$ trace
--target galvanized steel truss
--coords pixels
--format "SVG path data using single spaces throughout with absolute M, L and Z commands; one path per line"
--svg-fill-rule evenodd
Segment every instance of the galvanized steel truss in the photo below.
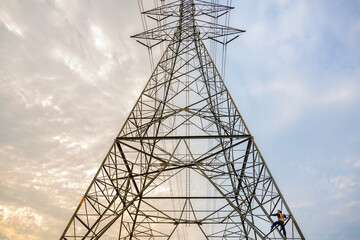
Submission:
M 219 17 L 227 13 L 232 7 L 204 1 L 180 0 L 145 12 L 145 14 L 161 20 L 175 18 L 176 20 L 134 36 L 139 39 L 149 39 L 160 42 L 169 41 L 167 48 L 109 151 L 85 194 L 66 227 L 60 239 L 246 239 L 285 239 L 279 228 L 269 232 L 273 219 L 268 216 L 279 208 L 290 215 L 285 222 L 288 239 L 305 239 L 258 149 L 203 42 L 204 38 L 222 41 L 217 38 L 231 35 L 232 40 L 244 31 L 204 21 L 202 16 Z

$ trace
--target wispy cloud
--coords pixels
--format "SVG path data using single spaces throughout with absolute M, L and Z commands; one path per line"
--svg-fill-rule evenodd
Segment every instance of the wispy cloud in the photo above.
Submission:
M 5 26 L 9 31 L 21 37 L 22 38 L 24 38 L 24 35 L 22 31 L 12 20 L 6 13 L 2 12 L 0 14 L 0 20 Z

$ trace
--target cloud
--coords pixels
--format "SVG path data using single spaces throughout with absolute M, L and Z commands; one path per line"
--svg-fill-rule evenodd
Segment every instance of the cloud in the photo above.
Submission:
M 356 168 L 360 167 L 360 160 L 358 161 L 356 161 L 353 166 Z
M 81 77 L 86 80 L 90 81 L 93 85 L 94 83 L 93 76 L 90 70 L 84 69 L 83 65 L 80 63 L 79 59 L 75 56 L 71 56 L 65 53 L 58 49 L 55 49 L 56 58 L 57 58 L 63 62 L 68 68 L 76 73 Z
M 0 3 L 0 27 L 1 25 L 5 26 L 8 31 L 21 39 L 25 39 L 24 30 L 22 25 L 23 25 L 21 18 L 17 16 L 17 12 L 12 10 L 14 10 L 14 8 L 18 7 L 18 3 L 14 2 L 4 2 L 4 1 Z
M 312 206 L 316 203 L 314 202 L 303 202 L 298 204 L 294 204 L 293 203 L 292 208 L 302 208 Z
M 338 176 L 330 178 L 328 184 L 330 189 L 331 188 L 332 189 L 330 198 L 341 199 L 339 198 L 344 198 L 350 195 L 351 195 L 351 193 L 355 192 L 355 190 L 360 188 L 360 180 L 357 176 L 353 175 L 347 176 L 348 175 L 344 176 Z
M 228 54 L 229 58 L 228 63 L 236 62 L 237 67 L 228 79 L 236 81 L 233 88 L 235 99 L 242 104 L 249 115 L 258 115 L 257 119 L 250 118 L 262 134 L 271 135 L 297 125 L 314 112 L 326 109 L 339 110 L 350 106 L 354 107 L 359 105 L 360 99 L 357 93 L 360 89 L 360 84 L 358 80 L 360 73 L 354 63 L 359 62 L 360 57 L 358 53 L 353 51 L 355 43 L 354 39 L 360 39 L 357 25 L 349 26 L 348 22 L 358 22 L 358 16 L 347 14 L 349 5 L 343 6 L 335 3 L 324 6 L 322 2 L 312 3 L 305 1 L 298 1 L 294 3 L 290 1 L 278 1 L 274 4 L 265 2 L 253 7 L 250 0 L 235 4 L 238 9 L 249 9 L 236 15 L 232 15 L 233 25 L 247 29 L 246 33 L 240 39 L 240 44 L 232 46 L 237 49 Z M 267 119 L 267 127 L 263 124 L 262 119 Z M 247 106 L 256 105 L 247 110 Z M 240 83 L 242 87 L 236 87 Z M 255 113 L 254 109 L 259 109 Z M 236 54 L 240 52 L 241 56 Z
M 104 35 L 102 31 L 102 29 L 97 26 L 93 25 L 94 26 L 91 26 L 92 33 L 94 42 L 97 49 L 97 50 L 102 51 L 106 51 L 109 47 L 109 41 Z
M 22 38 L 24 38 L 24 35 L 22 31 L 17 25 L 13 23 L 11 19 L 7 14 L 3 12 L 0 16 L 0 20 L 5 26 L 9 31 L 21 37 Z
M 8 206 L 6 207 L 0 204 L 0 232 L 6 237 L 3 239 L 20 239 L 18 240 L 25 239 L 40 239 L 39 237 L 35 237 L 33 233 L 38 233 L 42 232 L 49 231 L 48 224 L 44 221 L 44 217 L 36 212 L 34 209 L 26 207 L 21 207 L 19 208 L 15 206 Z
M 0 205 L 7 215 L 2 219 L 0 230 L 3 236 L 12 239 L 46 239 L 58 237 L 89 184 L 124 120 L 136 100 L 133 93 L 145 84 L 149 71 L 137 63 L 142 57 L 136 54 L 138 45 L 128 37 L 136 31 L 124 23 L 120 24 L 119 15 L 137 19 L 127 7 L 127 3 L 108 2 L 104 3 L 82 3 L 70 1 L 58 1 L 54 3 L 42 1 L 20 4 L 2 1 L 0 28 L 0 56 Z M 20 226 L 12 226 L 21 218 L 27 220 Z M 37 225 L 29 226 L 30 221 L 38 221 Z M 16 29 L 22 33 L 24 37 L 17 35 Z M 8 31 L 11 25 L 13 31 Z

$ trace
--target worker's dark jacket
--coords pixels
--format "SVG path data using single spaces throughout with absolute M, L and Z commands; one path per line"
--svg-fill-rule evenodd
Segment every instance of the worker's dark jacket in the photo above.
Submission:
M 280 221 L 284 221 L 280 218 L 280 214 L 278 213 L 270 215 L 273 216 L 277 216 Z M 284 220 L 286 217 L 286 215 L 284 214 L 282 214 Z

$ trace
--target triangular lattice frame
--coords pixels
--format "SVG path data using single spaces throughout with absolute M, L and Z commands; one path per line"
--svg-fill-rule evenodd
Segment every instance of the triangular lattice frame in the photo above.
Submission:
M 169 6 L 178 10 L 178 20 L 172 39 L 163 39 L 170 42 L 148 82 L 101 165 L 60 239 L 246 239 L 285 239 L 280 229 L 268 232 L 273 221 L 269 215 L 279 208 L 290 215 L 285 221 L 288 239 L 305 239 L 242 118 L 203 42 L 203 35 L 196 19 L 196 2 L 204 4 L 204 1 L 183 0 Z M 164 8 L 151 10 L 152 13 L 166 12 Z M 227 7 L 214 6 L 222 11 Z M 148 31 L 139 36 L 149 35 Z

